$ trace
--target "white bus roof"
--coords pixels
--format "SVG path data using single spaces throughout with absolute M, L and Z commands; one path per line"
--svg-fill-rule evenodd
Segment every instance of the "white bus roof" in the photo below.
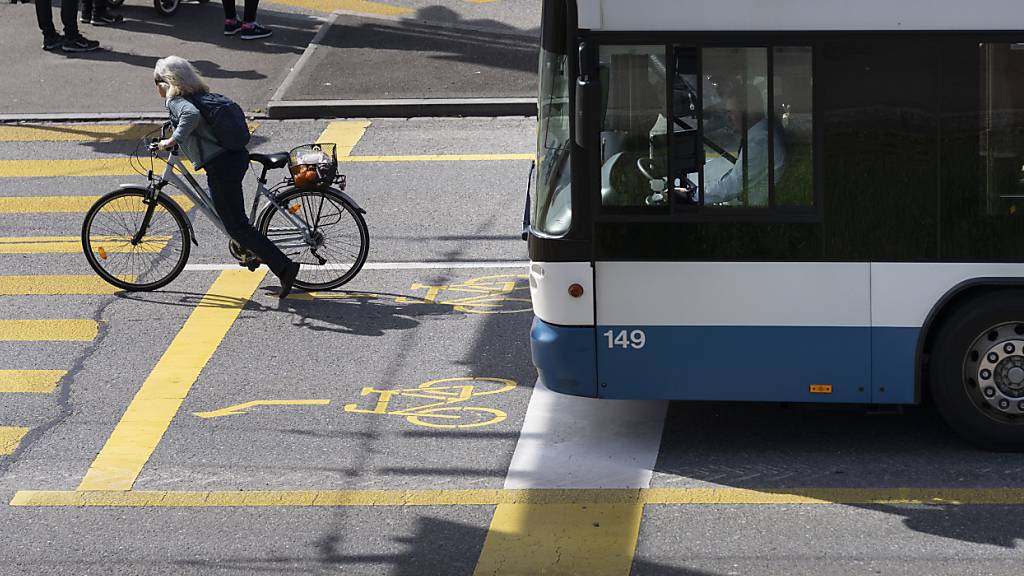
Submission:
M 926 30 L 1024 30 L 1024 4 L 1019 0 L 983 0 L 973 3 L 960 0 L 577 0 L 580 28 L 611 31 L 753 31 Z

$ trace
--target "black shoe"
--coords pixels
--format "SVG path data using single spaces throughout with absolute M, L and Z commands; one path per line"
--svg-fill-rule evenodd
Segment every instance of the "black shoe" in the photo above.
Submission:
M 92 17 L 91 12 L 82 11 L 80 15 L 80 22 L 85 24 L 89 24 L 91 21 Z
M 285 269 L 279 278 L 281 285 L 277 296 L 281 299 L 287 297 L 291 290 L 297 275 L 300 269 L 300 265 L 292 261 Z
M 62 50 L 68 52 L 86 52 L 98 49 L 99 47 L 99 42 L 87 39 L 83 36 L 79 34 L 77 36 L 65 39 L 61 47 Z
M 272 30 L 254 22 L 250 24 L 248 23 L 243 24 L 240 31 L 240 37 L 244 40 L 249 40 L 263 38 L 272 35 Z
M 119 24 L 123 22 L 123 16 L 115 14 L 111 14 L 98 14 L 92 17 L 91 22 L 92 25 L 100 26 L 116 24 Z
M 242 23 L 236 19 L 226 19 L 224 26 L 224 35 L 233 35 L 239 32 L 242 27 Z
M 61 48 L 65 40 L 64 36 L 58 33 L 55 34 L 45 35 L 44 36 L 42 48 L 47 51 L 54 51 Z

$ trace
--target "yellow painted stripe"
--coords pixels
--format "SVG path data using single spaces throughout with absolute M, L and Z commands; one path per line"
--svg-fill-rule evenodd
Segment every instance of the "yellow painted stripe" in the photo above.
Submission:
M 364 134 L 366 130 L 372 123 L 368 121 L 339 121 L 331 122 L 316 141 L 318 143 L 335 143 L 337 147 L 336 151 L 338 158 L 350 156 L 352 151 Z
M 338 10 L 374 15 L 402 16 L 411 14 L 415 11 L 409 8 L 399 7 L 384 3 L 365 0 L 273 0 L 270 4 L 279 4 L 304 8 L 329 13 Z
M 91 341 L 98 335 L 99 325 L 97 321 L 80 319 L 70 320 L 66 319 L 54 320 L 0 320 L 0 341 Z
M 123 140 L 138 140 L 159 129 L 160 124 L 53 124 L 27 125 L 23 124 L 12 126 L 0 126 L 0 141 L 95 141 L 99 142 Z
M 223 271 L 190 316 L 145 381 L 89 469 L 78 489 L 83 490 L 130 490 L 198 376 L 267 272 L 261 269 L 255 273 L 237 270 Z
M 68 236 L 66 237 L 0 237 L 0 254 L 74 253 L 82 252 L 82 244 L 79 236 Z M 135 246 L 130 245 L 131 238 L 124 236 L 92 236 L 92 241 L 94 246 L 102 245 L 107 252 L 118 253 L 138 252 L 159 253 L 166 245 L 170 237 L 147 237 L 145 241 Z
M 156 138 L 161 124 L 142 123 L 140 124 L 23 124 L 8 126 L 0 126 L 0 141 L 49 141 L 102 142 L 132 140 L 137 140 L 152 134 Z M 259 124 L 249 122 L 250 132 L 254 131 Z
M 33 178 L 58 176 L 63 177 L 110 176 L 140 176 L 136 169 L 129 161 L 127 157 L 84 159 L 11 160 L 0 160 L 0 177 L 10 177 Z M 164 162 L 157 162 L 154 166 L 154 170 L 158 172 L 163 170 Z M 190 171 L 195 169 L 186 159 L 185 163 Z
M 598 576 L 614 576 L 629 575 L 643 512 L 643 505 L 609 504 L 505 504 L 496 508 L 474 575 L 525 574 L 565 575 L 584 574 Z
M 796 489 L 679 488 L 675 489 L 611 489 L 607 490 L 539 489 L 510 490 L 498 489 L 456 490 L 303 490 L 269 491 L 143 491 L 130 490 L 19 491 L 10 504 L 16 506 L 96 506 L 243 507 L 291 506 L 354 507 L 552 505 L 624 505 L 630 507 L 644 505 L 921 505 L 999 505 L 1024 506 L 1024 488 L 802 488 Z
M 0 214 L 7 213 L 86 213 L 101 196 L 16 196 L 14 197 L 0 197 Z M 185 211 L 190 210 L 194 205 L 190 198 L 182 194 L 174 194 L 170 196 Z
M 23 427 L 0 426 L 0 455 L 6 455 L 11 454 L 16 451 L 23 438 L 30 429 Z
M 137 172 L 123 158 L 111 159 L 21 160 L 0 160 L 0 177 L 36 178 L 54 176 L 138 176 Z M 441 162 L 534 160 L 535 154 L 463 154 L 461 155 L 401 155 L 379 156 L 350 156 L 338 159 L 347 162 Z
M 52 393 L 61 379 L 66 375 L 67 371 L 61 370 L 0 370 L 0 393 Z
M 531 160 L 535 159 L 535 154 L 464 154 L 462 155 L 412 155 L 390 156 L 351 156 L 343 158 L 339 158 L 339 162 L 446 162 L 471 161 L 500 161 Z
M 89 275 L 39 275 L 17 276 L 0 276 L 0 296 L 43 295 L 109 295 L 122 291 L 93 274 Z M 126 275 L 125 280 L 130 281 L 134 280 L 134 276 Z

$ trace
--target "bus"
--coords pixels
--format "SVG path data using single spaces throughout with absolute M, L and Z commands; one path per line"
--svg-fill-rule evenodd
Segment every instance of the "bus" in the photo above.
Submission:
M 557 392 L 594 398 L 847 404 L 873 406 L 932 403 L 957 434 L 990 449 L 1024 449 L 1024 14 L 1015 0 L 990 0 L 970 10 L 954 1 L 822 0 L 680 2 L 676 0 L 544 0 L 541 32 L 537 168 L 528 208 L 529 276 L 535 317 L 531 330 L 532 358 L 544 385 Z

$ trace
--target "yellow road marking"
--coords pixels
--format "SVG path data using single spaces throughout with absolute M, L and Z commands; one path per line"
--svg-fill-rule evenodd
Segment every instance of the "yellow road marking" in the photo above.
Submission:
M 38 237 L 0 237 L 0 254 L 60 253 L 74 253 L 83 251 L 80 236 L 40 236 Z M 166 236 L 158 237 L 147 237 L 144 243 L 134 246 L 130 244 L 131 237 L 126 236 L 91 236 L 92 243 L 106 243 L 104 247 L 106 251 L 115 253 L 126 252 L 160 252 L 166 245 L 170 238 Z
M 643 511 L 643 505 L 613 504 L 505 504 L 497 506 L 475 571 L 474 576 L 505 574 L 558 574 L 617 575 L 629 574 L 632 562 Z
M 232 270 L 222 272 L 190 316 L 145 381 L 90 467 L 78 490 L 130 490 L 139 474 L 155 449 L 190 389 L 266 273 L 263 269 L 255 272 Z
M 143 123 L 138 124 L 23 124 L 11 126 L 0 126 L 0 141 L 78 141 L 103 142 L 141 139 L 151 134 L 156 138 L 161 124 Z M 259 124 L 250 122 L 250 132 L 254 131 Z
M 0 197 L 0 213 L 86 213 L 100 197 L 96 196 L 16 196 L 14 197 Z M 194 206 L 193 202 L 186 196 L 182 194 L 174 194 L 170 196 L 183 210 L 188 211 Z M 109 205 L 103 212 L 112 211 Z
M 318 143 L 335 143 L 337 147 L 336 151 L 338 158 L 350 156 L 352 151 L 364 134 L 366 129 L 372 124 L 368 121 L 339 121 L 331 122 L 316 141 Z
M 140 176 L 135 167 L 125 158 L 83 159 L 12 160 L 0 160 L 0 177 L 12 177 L 33 178 L 59 176 L 64 177 L 109 176 Z M 164 167 L 164 162 L 158 162 L 154 164 L 154 171 L 161 172 Z M 185 160 L 185 164 L 189 170 L 194 171 L 194 167 L 189 161 Z
M 11 454 L 16 451 L 21 441 L 30 429 L 23 427 L 0 426 L 0 455 L 6 455 Z
M 35 178 L 57 176 L 138 176 L 137 172 L 123 158 L 109 159 L 22 160 L 0 160 L 0 177 Z M 355 156 L 339 157 L 339 161 L 350 162 L 438 162 L 534 160 L 535 154 L 463 154 L 459 155 L 396 155 L 374 156 Z M 156 168 L 162 171 L 162 165 Z
M 89 275 L 38 275 L 16 276 L 0 276 L 0 296 L 41 295 L 108 295 L 118 293 L 122 291 L 93 274 Z M 125 281 L 133 281 L 135 276 L 127 275 Z
M 91 341 L 98 335 L 99 323 L 94 320 L 0 320 L 0 341 Z
M 61 370 L 0 370 L 0 393 L 52 393 L 61 379 L 66 375 L 67 371 Z
M 413 9 L 395 6 L 383 3 L 364 0 L 273 0 L 271 4 L 280 4 L 310 9 L 317 11 L 330 13 L 336 10 L 341 10 L 366 14 L 394 16 L 408 15 L 414 13 Z
M 82 490 L 74 491 L 19 491 L 11 502 L 11 506 L 130 506 L 185 507 L 315 506 L 321 507 L 426 506 L 577 505 L 827 505 L 933 505 L 937 506 L 992 505 L 1024 506 L 1024 488 L 800 488 L 796 489 L 684 488 L 654 488 L 650 489 L 550 489 L 386 490 L 189 491 Z
M 263 405 L 330 405 L 330 399 L 311 399 L 309 400 L 259 400 L 247 402 L 212 411 L 204 412 L 194 412 L 193 415 L 206 419 L 232 415 L 244 414 L 250 408 Z
M 33 125 L 0 126 L 0 141 L 97 141 L 136 140 L 144 137 L 155 130 L 159 130 L 160 124 L 128 124 L 106 125 L 80 124 L 43 124 Z

